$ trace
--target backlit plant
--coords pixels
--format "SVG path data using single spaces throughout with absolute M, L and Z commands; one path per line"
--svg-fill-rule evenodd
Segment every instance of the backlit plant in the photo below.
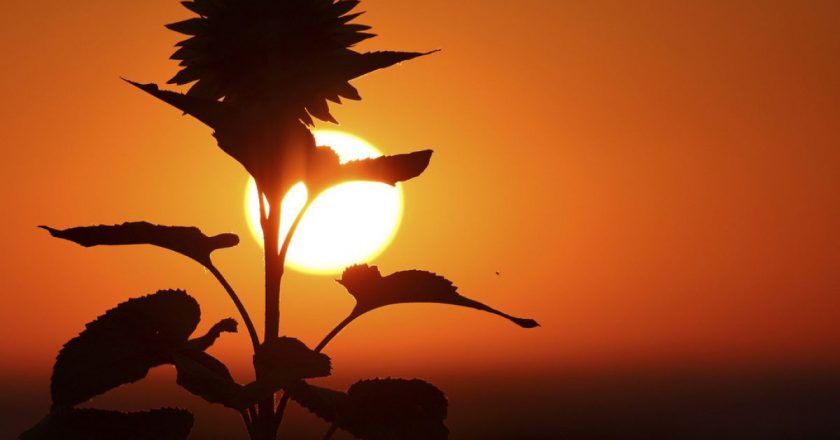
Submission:
M 449 280 L 430 272 L 410 270 L 382 276 L 376 266 L 358 265 L 347 268 L 338 281 L 357 301 L 351 312 L 312 349 L 297 339 L 281 335 L 279 323 L 280 289 L 289 245 L 306 208 L 323 191 L 341 182 L 361 180 L 396 184 L 419 176 L 428 166 L 432 152 L 428 150 L 343 163 L 329 146 L 318 146 L 310 130 L 314 118 L 335 123 L 327 103 L 361 99 L 349 81 L 367 73 L 428 54 L 415 52 L 356 52 L 353 45 L 374 36 L 365 25 L 355 24 L 357 0 L 194 0 L 181 3 L 198 16 L 166 27 L 189 36 L 172 56 L 183 68 L 168 82 L 190 86 L 186 93 L 164 90 L 153 84 L 129 83 L 213 128 L 218 147 L 238 161 L 255 180 L 260 196 L 260 218 L 265 256 L 265 309 L 262 339 L 238 295 L 210 258 L 213 251 L 238 245 L 238 236 L 227 233 L 209 237 L 194 227 L 164 226 L 141 222 L 59 229 L 43 227 L 53 235 L 86 246 L 148 244 L 175 251 L 200 263 L 218 280 L 236 307 L 254 350 L 255 381 L 239 385 L 222 362 L 205 352 L 222 333 L 237 331 L 237 322 L 229 317 L 213 325 L 205 335 L 190 338 L 201 318 L 198 302 L 182 290 L 164 290 L 121 303 L 85 326 L 83 332 L 65 344 L 56 359 L 51 384 L 52 405 L 49 415 L 20 437 L 27 439 L 66 438 L 105 439 L 184 439 L 192 429 L 193 417 L 188 411 L 168 408 L 135 413 L 75 408 L 81 403 L 118 386 L 140 380 L 155 366 L 170 364 L 176 368 L 178 384 L 197 396 L 240 412 L 250 439 L 275 439 L 289 400 L 293 400 L 330 424 L 325 439 L 339 428 L 363 439 L 447 439 L 445 394 L 426 381 L 389 378 L 363 380 L 340 392 L 310 384 L 308 380 L 331 374 L 330 358 L 321 352 L 347 324 L 374 309 L 401 303 L 426 302 L 464 306 L 500 315 L 527 329 L 538 325 L 534 320 L 513 317 L 460 294 Z M 308 202 L 295 218 L 288 233 L 280 240 L 281 199 L 294 184 L 303 181 L 308 189 Z

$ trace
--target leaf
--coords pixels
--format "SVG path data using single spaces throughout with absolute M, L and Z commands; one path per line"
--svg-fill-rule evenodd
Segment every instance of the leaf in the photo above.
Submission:
M 67 342 L 59 353 L 53 371 L 51 389 L 54 408 L 68 407 L 85 401 L 120 385 L 137 381 L 145 377 L 151 368 L 174 361 L 175 353 L 191 347 L 206 348 L 213 342 L 220 332 L 230 330 L 232 320 L 223 320 L 203 337 L 188 342 L 189 335 L 194 331 L 200 320 L 200 309 L 198 303 L 182 290 L 164 290 L 144 297 L 131 299 L 110 310 L 92 322 L 76 337 Z
M 270 340 L 259 347 L 254 356 L 254 363 L 257 380 L 244 386 L 241 394 L 238 398 L 236 406 L 247 406 L 262 399 L 287 386 L 306 378 L 312 378 L 328 376 L 331 372 L 331 363 L 329 357 L 310 349 L 298 339 L 285 337 Z
M 300 405 L 322 419 L 331 423 L 336 423 L 340 416 L 340 412 L 347 404 L 348 397 L 346 393 L 316 386 L 310 385 L 303 381 L 299 381 L 285 388 L 291 398 Z
M 518 318 L 499 311 L 477 301 L 464 297 L 457 292 L 457 287 L 443 277 L 430 272 L 416 270 L 400 271 L 384 277 L 380 274 L 377 266 L 358 265 L 347 268 L 338 282 L 343 285 L 356 300 L 357 304 L 352 314 L 358 316 L 368 311 L 381 307 L 393 304 L 408 303 L 438 303 L 455 305 L 477 309 L 501 316 L 524 328 L 532 328 L 540 325 L 532 319 Z
M 255 368 L 258 378 L 272 378 L 278 382 L 287 383 L 301 379 L 328 376 L 331 370 L 331 363 L 329 357 L 321 353 L 314 352 L 298 339 L 287 337 L 281 337 L 264 342 L 256 351 L 254 358 Z
M 211 128 L 217 130 L 230 120 L 235 113 L 234 109 L 223 102 L 160 89 L 156 83 L 143 84 L 125 79 L 126 82 L 180 110 L 185 114 L 192 116 Z
M 187 438 L 193 424 L 193 416 L 187 410 L 165 408 L 148 411 L 128 413 L 95 409 L 66 409 L 54 412 L 48 415 L 34 427 L 20 435 L 20 440 L 181 440 Z
M 410 440 L 435 440 L 448 438 L 448 430 L 444 424 L 448 403 L 443 393 L 434 386 L 424 381 L 416 379 L 411 380 L 387 378 L 360 381 L 350 387 L 347 394 L 301 383 L 289 388 L 291 398 L 318 416 L 362 439 L 377 440 L 405 439 Z
M 438 52 L 440 50 L 434 50 L 426 52 L 381 51 L 362 53 L 357 53 L 353 52 L 344 62 L 345 75 L 349 79 L 355 78 L 377 70 L 389 67 L 399 63 Z
M 431 440 L 448 438 L 448 430 L 443 422 L 447 415 L 447 401 L 443 393 L 433 385 L 421 380 L 391 379 L 363 380 L 352 385 L 348 391 L 349 400 L 343 416 L 342 427 L 357 436 L 369 440 L 403 439 Z
M 192 393 L 211 403 L 218 403 L 226 406 L 233 407 L 235 399 L 240 392 L 242 387 L 236 383 L 225 365 L 214 357 L 202 351 L 192 350 L 184 350 L 174 355 L 174 362 L 177 372 L 177 383 Z
M 233 318 L 226 318 L 215 324 L 204 336 L 189 340 L 188 344 L 191 350 L 204 351 L 210 347 L 220 336 L 222 332 L 236 333 L 238 324 Z
M 39 226 L 49 232 L 52 236 L 69 240 L 86 247 L 101 245 L 117 245 L 150 244 L 171 250 L 191 258 L 206 266 L 210 264 L 210 254 L 215 250 L 234 246 L 239 243 L 239 238 L 235 234 L 227 233 L 221 234 L 211 237 L 206 236 L 197 227 L 166 226 L 156 225 L 146 222 L 127 222 L 120 225 L 106 225 L 78 227 L 60 230 L 44 226 Z
M 276 112 L 266 112 L 260 106 L 244 108 L 228 103 L 228 98 L 220 101 L 159 89 L 156 84 L 141 84 L 126 80 L 131 84 L 190 115 L 212 128 L 219 147 L 243 166 L 270 200 L 280 199 L 295 184 L 302 179 L 308 150 L 316 148 L 313 135 L 299 119 L 305 112 L 304 108 L 281 115 Z M 215 94 L 221 93 L 218 84 L 212 86 Z M 208 80 L 216 81 L 214 77 Z
M 339 183 L 350 181 L 372 181 L 385 183 L 391 185 L 417 177 L 428 167 L 433 150 L 424 150 L 406 154 L 402 154 L 352 161 L 341 164 L 337 155 L 333 150 L 327 147 L 320 147 L 313 150 L 308 165 L 306 183 L 308 189 L 314 194 Z

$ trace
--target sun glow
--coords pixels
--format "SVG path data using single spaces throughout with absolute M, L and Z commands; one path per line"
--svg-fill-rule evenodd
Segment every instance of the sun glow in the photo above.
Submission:
M 401 221 L 403 208 L 403 194 L 399 184 L 395 187 L 383 183 L 371 182 L 347 182 L 330 188 L 315 199 L 303 217 L 291 242 L 287 257 L 287 265 L 296 270 L 309 273 L 328 274 L 339 272 L 349 265 L 366 262 L 380 254 L 392 240 Z M 381 152 L 363 139 L 343 132 L 319 130 L 313 132 L 318 145 L 332 146 L 343 162 L 380 156 Z M 307 199 L 307 188 L 301 182 L 291 188 L 282 201 L 281 233 L 280 242 L 284 238 L 293 220 Z M 249 227 L 255 239 L 262 245 L 262 232 L 259 220 L 259 200 L 254 180 L 250 179 L 246 188 L 245 207 Z

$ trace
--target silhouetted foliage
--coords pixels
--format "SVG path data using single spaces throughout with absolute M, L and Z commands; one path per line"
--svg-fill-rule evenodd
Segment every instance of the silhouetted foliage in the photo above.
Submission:
M 87 325 L 80 335 L 66 343 L 57 358 L 53 373 L 51 387 L 54 406 L 61 407 L 72 406 L 117 386 L 142 379 L 152 367 L 171 361 L 173 352 L 187 345 L 187 339 L 199 322 L 200 312 L 198 303 L 183 291 L 161 291 L 154 294 L 130 300 L 110 310 Z
M 300 383 L 290 389 L 292 398 L 319 417 L 363 439 L 374 440 L 401 439 L 431 440 L 448 438 L 448 431 L 443 422 L 446 417 L 448 403 L 443 393 L 431 384 L 417 379 L 408 380 L 388 378 L 358 381 L 345 393 Z
M 272 395 L 276 392 L 303 379 L 329 376 L 331 372 L 331 362 L 328 356 L 314 351 L 295 338 L 281 337 L 265 343 L 258 348 L 254 356 L 254 365 L 257 378 L 254 382 L 245 385 L 237 401 L 237 406 L 247 406 Z
M 238 323 L 234 319 L 230 318 L 226 318 L 213 325 L 209 331 L 204 335 L 198 338 L 190 339 L 188 342 L 188 348 L 199 351 L 203 351 L 209 348 L 220 336 L 224 332 L 233 333 L 237 332 Z
M 270 379 L 284 384 L 301 379 L 328 376 L 331 370 L 331 363 L 328 356 L 313 351 L 300 341 L 294 338 L 282 337 L 266 342 L 258 348 L 254 356 L 254 366 L 259 379 Z
M 395 438 L 425 440 L 444 439 L 448 437 L 448 431 L 443 422 L 447 414 L 447 401 L 443 393 L 434 386 L 421 380 L 393 379 L 389 378 L 360 381 L 351 386 L 348 392 L 348 404 L 345 410 L 343 420 L 347 430 L 357 436 L 372 440 L 397 439 Z
M 186 95 L 163 90 L 154 84 L 131 83 L 212 127 L 220 148 L 240 162 L 255 179 L 261 192 L 271 200 L 279 200 L 292 185 L 303 179 L 309 153 L 317 145 L 305 124 L 312 125 L 311 116 L 335 123 L 326 101 L 340 102 L 340 97 L 360 100 L 360 94 L 347 82 L 361 75 L 430 53 L 408 52 L 382 52 L 360 53 L 350 49 L 354 44 L 373 35 L 363 32 L 367 26 L 350 23 L 358 14 L 347 14 L 359 3 L 354 0 L 254 0 L 245 2 L 236 0 L 202 0 L 184 4 L 199 17 L 172 24 L 168 27 L 191 37 L 179 43 L 173 58 L 181 60 L 182 70 L 169 81 L 176 84 L 195 83 Z
M 209 354 L 196 350 L 184 350 L 174 354 L 173 361 L 177 370 L 177 377 L 176 382 L 185 389 L 211 403 L 216 403 L 238 409 L 242 406 L 236 406 L 235 402 L 242 389 L 234 380 L 226 366 L 220 361 Z
M 182 440 L 187 438 L 193 424 L 193 417 L 188 411 L 168 408 L 148 411 L 128 413 L 95 409 L 65 409 L 49 414 L 37 425 L 21 435 L 21 440 L 50 440 L 54 439 L 77 440 Z
M 396 272 L 384 277 L 380 273 L 377 266 L 370 266 L 362 264 L 347 268 L 339 281 L 358 302 L 352 313 L 357 316 L 374 309 L 388 305 L 403 303 L 438 303 L 455 305 L 477 309 L 501 316 L 524 328 L 532 328 L 540 325 L 534 320 L 514 317 L 479 302 L 460 295 L 452 282 L 441 276 L 430 272 L 415 270 Z
M 292 384 L 286 388 L 288 395 L 297 403 L 325 421 L 332 423 L 338 423 L 340 412 L 346 407 L 348 397 L 346 393 L 318 386 L 310 385 L 302 380 Z
M 197 227 L 166 226 L 156 225 L 146 222 L 127 222 L 119 225 L 106 225 L 78 227 L 60 230 L 45 226 L 39 226 L 49 232 L 52 236 L 72 241 L 83 246 L 148 244 L 157 246 L 177 252 L 193 259 L 203 264 L 210 264 L 210 255 L 214 250 L 236 246 L 239 242 L 238 236 L 230 233 L 221 234 L 211 237 L 206 236 Z
M 156 84 L 128 83 L 210 126 L 220 148 L 240 163 L 257 182 L 265 253 L 265 331 L 262 341 L 239 296 L 211 261 L 211 252 L 238 244 L 238 236 L 224 233 L 210 238 L 194 227 L 163 226 L 142 222 L 59 229 L 41 226 L 53 235 L 85 246 L 151 244 L 177 252 L 200 262 L 218 280 L 238 310 L 254 348 L 253 364 L 257 379 L 243 386 L 237 383 L 224 363 L 205 352 L 224 332 L 236 332 L 238 323 L 229 317 L 216 323 L 204 335 L 189 339 L 201 320 L 198 302 L 181 290 L 165 290 L 121 303 L 92 322 L 60 351 L 53 371 L 51 412 L 39 424 L 20 436 L 24 439 L 184 439 L 192 427 L 192 417 L 187 411 L 167 409 L 135 414 L 72 407 L 118 386 L 142 379 L 155 365 L 174 364 L 179 385 L 204 400 L 238 410 L 253 440 L 275 440 L 287 402 L 292 399 L 333 425 L 325 440 L 339 427 L 362 439 L 446 439 L 447 400 L 437 387 L 417 379 L 377 379 L 357 382 L 345 393 L 307 384 L 307 380 L 331 375 L 331 359 L 320 351 L 351 321 L 367 311 L 395 303 L 432 302 L 469 307 L 500 315 L 527 329 L 538 325 L 534 320 L 514 317 L 460 295 L 450 281 L 433 273 L 411 270 L 382 277 L 376 266 L 359 265 L 347 269 L 339 280 L 358 301 L 352 312 L 313 349 L 297 339 L 281 335 L 279 325 L 280 287 L 289 243 L 308 202 L 294 220 L 282 244 L 280 240 L 281 198 L 300 180 L 307 185 L 310 200 L 329 187 L 347 181 L 374 181 L 394 185 L 420 176 L 430 164 L 431 149 L 342 163 L 330 146 L 318 146 L 310 129 L 314 118 L 334 122 L 327 102 L 362 98 L 349 81 L 367 73 L 430 53 L 385 51 L 360 53 L 352 49 L 355 44 L 372 36 L 367 26 L 354 23 L 357 0 L 189 0 L 181 3 L 199 16 L 166 26 L 188 36 L 172 56 L 183 68 L 168 82 L 180 85 L 192 84 L 187 93 L 159 89 Z
M 225 102 L 211 101 L 197 97 L 159 89 L 156 84 L 143 84 L 127 81 L 133 85 L 199 120 L 215 130 L 214 134 L 221 148 L 232 157 L 241 163 L 252 176 L 267 189 L 274 188 L 276 192 L 282 194 L 299 181 L 303 181 L 314 197 L 320 191 L 338 183 L 357 180 L 382 182 L 392 185 L 419 176 L 428 166 L 433 151 L 425 150 L 412 153 L 361 160 L 341 164 L 337 155 L 331 148 L 318 148 L 314 138 L 307 129 L 297 122 L 291 122 L 286 125 L 273 121 L 265 134 L 259 134 L 251 124 L 244 127 L 242 121 L 249 121 L 253 119 L 247 112 Z M 265 143 L 256 137 L 268 138 L 281 128 L 285 140 L 280 148 L 264 148 Z
M 411 153 L 365 159 L 352 161 L 342 164 L 333 149 L 324 146 L 311 150 L 304 181 L 309 191 L 316 195 L 327 188 L 346 181 L 374 181 L 394 185 L 399 182 L 407 181 L 420 175 L 428 167 L 432 153 L 431 149 Z
M 295 116 L 308 124 L 312 122 L 310 115 L 322 120 L 336 122 L 328 110 L 327 100 L 339 103 L 341 98 L 357 100 L 362 98 L 348 81 L 365 74 L 425 54 L 414 52 L 383 52 L 359 53 L 349 48 L 359 42 L 374 36 L 366 25 L 351 23 L 360 13 L 350 14 L 359 1 L 265 0 L 196 0 L 183 5 L 200 16 L 168 25 L 169 29 L 190 36 L 176 45 L 180 48 L 172 55 L 183 68 L 168 82 L 174 84 L 193 84 L 187 94 L 211 100 L 223 99 L 227 102 L 239 105 L 251 105 L 255 102 L 279 102 L 285 108 L 293 106 Z

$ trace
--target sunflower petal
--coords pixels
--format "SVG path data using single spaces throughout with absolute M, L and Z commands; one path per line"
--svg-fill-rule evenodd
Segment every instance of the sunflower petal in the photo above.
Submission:
M 182 21 L 165 25 L 165 27 L 176 32 L 188 35 L 197 35 L 205 30 L 205 26 L 204 19 L 200 18 L 190 18 Z

